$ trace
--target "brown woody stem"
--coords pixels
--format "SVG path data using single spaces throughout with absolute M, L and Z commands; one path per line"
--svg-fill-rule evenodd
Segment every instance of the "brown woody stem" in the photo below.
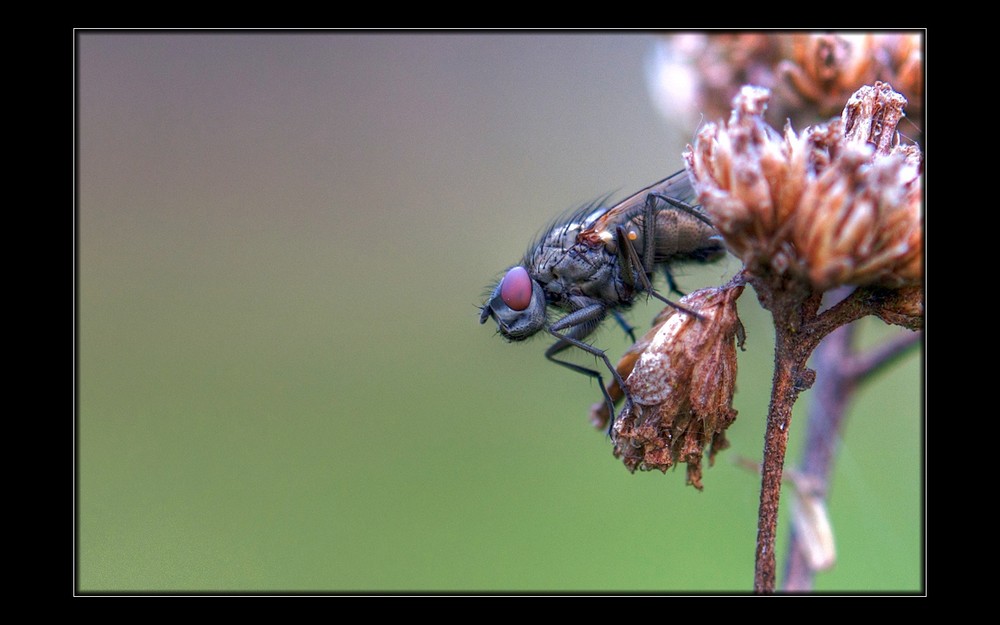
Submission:
M 782 476 L 792 409 L 799 393 L 812 384 L 811 372 L 804 367 L 810 350 L 808 324 L 815 320 L 821 298 L 801 283 L 780 281 L 768 282 L 762 279 L 751 279 L 762 305 L 771 311 L 775 327 L 775 367 L 765 435 L 755 563 L 754 589 L 756 593 L 774 593 L 776 574 L 775 544 Z
M 793 406 L 800 392 L 812 387 L 816 373 L 805 366 L 809 357 L 823 339 L 836 330 L 866 315 L 878 313 L 884 298 L 878 289 L 857 289 L 824 312 L 819 313 L 821 294 L 815 293 L 805 285 L 773 278 L 771 282 L 758 277 L 751 279 L 762 305 L 771 311 L 775 326 L 775 368 L 765 436 L 757 538 L 754 589 L 756 593 L 768 594 L 775 592 L 776 582 L 775 543 L 781 484 Z M 871 354 L 867 367 L 880 367 L 897 355 L 894 349 Z M 857 382 L 858 370 L 848 368 L 843 373 L 850 379 L 845 382 L 852 388 Z M 837 386 L 838 391 L 843 395 L 844 386 Z
M 775 372 L 766 430 L 759 511 L 754 588 L 756 593 L 773 593 L 775 588 L 775 544 L 782 475 L 792 408 L 799 391 L 794 381 L 796 365 L 780 356 L 785 351 L 782 344 L 786 342 L 779 335 L 776 345 Z

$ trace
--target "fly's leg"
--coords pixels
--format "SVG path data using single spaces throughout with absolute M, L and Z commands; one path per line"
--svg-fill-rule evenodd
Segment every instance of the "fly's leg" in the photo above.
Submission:
M 669 287 L 671 293 L 675 293 L 681 297 L 687 295 L 679 289 L 677 284 L 674 278 L 669 266 L 667 264 L 663 264 L 663 271 Z
M 617 322 L 620 326 L 625 332 L 633 343 L 637 342 L 636 341 L 636 337 L 634 333 L 635 328 L 629 324 L 621 314 L 616 311 L 612 311 L 612 314 Z
M 560 342 L 554 344 L 545 352 L 546 358 L 552 362 L 592 378 L 596 379 L 604 397 L 610 415 L 608 432 L 609 436 L 616 417 L 614 402 L 604 384 L 602 375 L 598 371 L 556 358 L 555 354 L 571 346 L 575 346 L 585 349 L 590 346 L 580 342 Z M 610 362 L 601 350 L 595 349 L 593 353 L 602 357 L 610 367 Z M 556 337 L 560 337 L 560 335 L 553 333 Z M 620 379 L 616 372 L 616 378 Z
M 666 298 L 653 288 L 641 259 L 640 259 L 631 239 L 627 237 L 623 227 L 619 226 L 615 231 L 619 242 L 618 251 L 619 260 L 626 283 L 632 286 L 630 278 L 633 274 L 632 267 L 637 266 L 643 270 L 635 272 L 647 293 L 679 311 L 699 319 L 703 319 L 701 315 L 681 305 Z M 654 249 L 650 240 L 656 235 L 651 229 L 647 229 L 643 236 L 645 249 Z M 647 207 L 649 204 L 653 194 L 647 197 Z M 644 228 L 647 223 L 652 221 L 644 221 Z
M 714 228 L 714 224 L 701 212 L 694 207 L 684 202 L 663 194 L 657 193 L 650 193 L 647 197 L 644 215 L 645 223 L 653 223 L 647 220 L 652 219 L 652 207 L 653 199 L 658 199 L 663 201 L 675 208 L 692 216 L 706 224 Z M 664 272 L 671 292 L 675 293 L 683 297 L 685 294 L 678 287 L 670 270 L 669 266 L 664 265 Z M 648 240 L 644 238 L 644 258 L 649 260 L 653 246 L 649 245 Z
M 647 195 L 647 206 L 649 203 L 649 198 L 656 198 L 664 201 L 671 206 L 691 215 L 704 223 L 714 228 L 714 224 L 701 212 L 694 207 L 682 201 L 676 199 L 669 196 L 654 192 Z
M 642 258 L 643 266 L 647 278 L 646 282 L 651 282 L 652 276 L 652 271 L 655 261 L 655 242 L 652 240 L 655 235 L 655 212 L 656 204 L 655 200 L 656 196 L 649 194 L 646 198 L 643 209 L 643 219 L 642 223 L 643 231 L 643 251 Z
M 614 422 L 616 413 L 613 400 L 603 382 L 603 377 L 598 371 L 570 362 L 554 358 L 557 354 L 573 346 L 602 359 L 624 393 L 626 388 L 621 376 L 603 351 L 581 340 L 595 329 L 606 314 L 605 305 L 594 303 L 569 314 L 547 327 L 547 331 L 558 340 L 546 350 L 545 355 L 548 360 L 597 380 L 609 409 L 609 436 Z M 559 332 L 566 329 L 565 333 Z
M 630 293 L 635 287 L 635 280 L 633 276 L 633 271 L 634 263 L 639 265 L 642 270 L 642 276 L 645 276 L 645 269 L 635 254 L 628 254 L 623 250 L 626 245 L 631 246 L 631 240 L 627 235 L 622 226 L 616 226 L 616 235 L 617 239 L 620 243 L 617 247 L 617 253 L 622 278 Z M 648 278 L 644 284 L 649 284 Z M 640 277 L 641 282 L 643 277 Z

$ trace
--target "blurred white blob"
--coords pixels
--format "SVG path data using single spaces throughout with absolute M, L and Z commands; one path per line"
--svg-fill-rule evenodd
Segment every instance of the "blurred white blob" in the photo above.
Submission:
M 813 489 L 802 483 L 807 481 L 796 475 L 791 481 L 796 495 L 792 505 L 792 521 L 799 539 L 800 548 L 813 571 L 823 571 L 832 568 L 836 560 L 835 540 L 829 515 L 824 499 Z
M 698 109 L 696 90 L 698 84 L 689 60 L 695 48 L 701 45 L 701 36 L 681 34 L 668 37 L 656 42 L 648 53 L 645 68 L 647 88 L 653 104 L 662 116 L 673 123 L 689 124 L 698 120 L 692 119 L 697 115 Z

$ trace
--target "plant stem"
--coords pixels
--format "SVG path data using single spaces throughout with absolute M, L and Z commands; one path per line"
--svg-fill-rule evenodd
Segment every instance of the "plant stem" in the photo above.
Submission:
M 793 405 L 801 389 L 798 379 L 801 364 L 789 355 L 795 351 L 789 333 L 778 329 L 776 338 L 775 365 L 771 399 L 766 427 L 758 524 L 754 588 L 757 593 L 774 593 L 776 575 L 775 542 L 782 476 Z
M 855 330 L 854 323 L 832 332 L 818 347 L 813 362 L 817 375 L 806 425 L 807 429 L 804 456 L 799 470 L 805 476 L 815 479 L 815 496 L 826 499 L 828 490 L 828 480 L 842 423 L 851 398 L 853 385 L 843 370 L 844 356 L 849 353 Z M 807 591 L 811 589 L 814 572 L 800 543 L 800 537 L 793 524 L 790 534 L 790 543 L 785 575 L 784 591 Z
M 762 306 L 771 312 L 775 328 L 775 371 L 766 427 L 758 524 L 754 585 L 756 593 L 774 593 L 776 585 L 775 542 L 782 476 L 793 406 L 800 392 L 811 387 L 817 375 L 814 371 L 806 367 L 806 362 L 822 340 L 836 330 L 866 315 L 891 312 L 893 303 L 886 290 L 875 288 L 858 288 L 823 312 L 818 313 L 823 293 L 817 293 L 807 284 L 771 274 L 758 275 L 751 273 L 749 281 L 754 287 Z M 870 359 L 873 367 L 881 367 L 896 356 L 892 350 L 874 354 Z M 856 369 L 850 374 L 848 384 L 856 385 Z M 835 389 L 841 398 L 850 394 L 842 391 L 838 385 Z
M 852 348 L 856 329 L 856 324 L 850 324 L 833 332 L 818 346 L 813 362 L 817 377 L 807 421 L 806 441 L 799 472 L 813 488 L 811 495 L 826 501 L 838 443 L 841 439 L 847 410 L 857 388 L 918 345 L 923 335 L 918 332 L 908 332 L 897 335 L 888 341 L 864 353 L 855 353 Z M 783 590 L 800 592 L 812 590 L 816 570 L 811 566 L 801 543 L 801 539 L 793 524 L 791 534 Z

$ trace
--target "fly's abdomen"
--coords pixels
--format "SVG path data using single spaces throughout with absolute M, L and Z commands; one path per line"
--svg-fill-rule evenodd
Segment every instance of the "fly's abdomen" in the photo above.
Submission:
M 709 262 L 721 257 L 726 251 L 720 236 L 714 228 L 690 214 L 673 208 L 659 210 L 655 216 L 655 228 L 654 239 L 655 243 L 654 262 L 659 263 L 681 262 L 686 261 Z M 636 240 L 637 248 L 641 250 L 642 241 Z M 635 227 L 636 232 L 644 232 L 641 227 Z M 641 226 L 641 216 L 638 220 Z

